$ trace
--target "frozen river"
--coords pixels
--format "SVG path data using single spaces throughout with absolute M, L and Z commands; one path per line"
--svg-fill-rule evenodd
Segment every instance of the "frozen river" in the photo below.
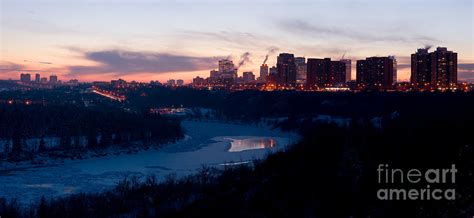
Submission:
M 283 148 L 297 139 L 295 135 L 260 127 L 219 123 L 196 122 L 186 121 L 181 123 L 186 131 L 186 138 L 176 143 L 170 144 L 159 150 L 151 149 L 132 154 L 111 155 L 83 160 L 69 160 L 55 166 L 29 168 L 0 174 L 0 197 L 8 199 L 16 198 L 20 203 L 25 204 L 36 202 L 42 196 L 48 198 L 83 192 L 98 192 L 113 187 L 121 180 L 128 176 L 144 176 L 153 174 L 162 179 L 167 175 L 174 174 L 178 177 L 193 173 L 204 165 L 215 166 L 231 165 L 237 163 L 246 163 L 254 159 L 262 158 L 270 152 Z

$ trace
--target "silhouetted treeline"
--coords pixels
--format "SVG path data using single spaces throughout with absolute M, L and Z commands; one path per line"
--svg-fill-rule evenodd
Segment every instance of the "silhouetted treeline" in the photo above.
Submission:
M 43 199 L 34 207 L 21 210 L 15 202 L 0 202 L 0 214 L 6 216 L 61 217 L 468 217 L 474 215 L 474 137 L 472 137 L 474 116 L 473 101 L 456 102 L 452 105 L 445 105 L 453 102 L 448 97 L 429 97 L 418 98 L 419 104 L 409 99 L 400 108 L 413 108 L 405 113 L 386 115 L 381 128 L 374 128 L 366 117 L 371 117 L 365 112 L 352 118 L 356 120 L 348 127 L 304 121 L 304 125 L 291 126 L 296 119 L 285 124 L 289 128 L 298 128 L 303 135 L 302 141 L 285 151 L 269 155 L 267 159 L 255 162 L 253 167 L 246 166 L 232 167 L 222 170 L 203 168 L 197 175 L 177 180 L 171 177 L 159 184 L 152 176 L 142 183 L 133 178 L 122 182 L 112 191 L 96 194 L 79 194 L 55 200 Z M 420 200 L 390 201 L 377 200 L 376 189 L 384 187 L 377 183 L 377 168 L 379 164 L 389 164 L 393 167 L 404 169 L 450 168 L 455 163 L 458 170 L 455 184 L 447 184 L 441 188 L 456 188 L 456 201 L 439 200 L 419 201 Z M 438 107 L 422 107 L 421 103 L 436 100 L 440 100 Z M 374 107 L 381 107 L 378 102 L 373 99 Z
M 51 105 L 47 106 L 37 105 L 6 105 L 4 104 L 0 106 L 0 139 L 5 143 L 12 143 L 5 148 L 11 147 L 11 152 L 16 153 L 23 151 L 29 151 L 32 149 L 39 152 L 49 149 L 65 149 L 82 148 L 86 147 L 91 148 L 103 148 L 115 144 L 125 144 L 138 141 L 151 142 L 157 143 L 171 141 L 175 140 L 181 137 L 183 133 L 178 120 L 168 118 L 155 114 L 151 114 L 146 112 L 140 113 L 130 113 L 114 107 L 79 107 L 71 105 Z M 59 143 L 58 148 L 47 148 L 45 141 L 51 138 L 59 138 Z M 39 139 L 37 145 L 32 148 L 25 143 L 32 138 Z
M 222 91 L 197 90 L 189 88 L 182 88 L 172 89 L 164 87 L 152 88 L 145 88 L 129 92 L 128 101 L 129 106 L 141 110 L 153 107 L 177 106 L 182 105 L 186 107 L 200 107 L 214 109 L 218 115 L 225 119 L 239 119 L 251 121 L 256 121 L 263 117 L 309 117 L 320 114 L 348 117 L 366 117 L 385 116 L 396 111 L 401 114 L 417 112 L 418 113 L 428 112 L 433 108 L 437 108 L 443 111 L 462 110 L 465 104 L 473 99 L 474 93 L 454 92 L 455 93 L 409 92 L 363 92 L 359 93 L 347 92 L 307 92 L 285 91 L 274 91 L 270 92 L 249 90 L 236 92 Z

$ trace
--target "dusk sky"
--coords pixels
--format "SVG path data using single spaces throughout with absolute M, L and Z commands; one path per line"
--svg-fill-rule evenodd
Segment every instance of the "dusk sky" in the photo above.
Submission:
M 210 70 L 217 68 L 217 59 L 231 57 L 236 63 L 244 52 L 250 52 L 250 60 L 239 69 L 239 76 L 244 71 L 252 71 L 258 75 L 258 69 L 269 50 L 278 50 L 269 57 L 268 65 L 274 65 L 279 52 L 287 52 L 308 58 L 329 57 L 337 60 L 344 55 L 354 61 L 370 56 L 396 55 L 398 61 L 399 80 L 405 81 L 409 79 L 409 56 L 419 48 L 426 46 L 442 46 L 458 53 L 458 64 L 459 80 L 474 81 L 473 0 L 404 0 L 398 1 L 352 0 L 341 1 L 329 0 L 282 1 L 264 0 L 257 1 L 217 0 L 208 1 L 198 0 L 159 1 L 143 0 L 1 0 L 0 79 L 18 79 L 21 72 L 40 73 L 45 76 L 56 73 L 63 81 L 76 78 L 82 81 L 107 80 L 119 78 L 141 81 L 176 79 L 190 80 L 196 76 L 208 76 Z M 355 79 L 355 68 L 351 75 Z

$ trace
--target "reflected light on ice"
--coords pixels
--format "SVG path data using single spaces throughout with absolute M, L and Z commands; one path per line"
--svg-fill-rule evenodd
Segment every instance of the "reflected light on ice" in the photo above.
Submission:
M 265 149 L 272 148 L 276 146 L 276 140 L 272 138 L 255 138 L 253 139 L 230 139 L 231 141 L 231 146 L 229 150 L 227 151 L 232 152 L 238 152 L 248 150 L 261 149 Z

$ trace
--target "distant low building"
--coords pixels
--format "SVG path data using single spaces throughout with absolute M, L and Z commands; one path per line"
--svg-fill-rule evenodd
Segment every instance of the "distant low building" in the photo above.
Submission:
M 91 85 L 98 87 L 104 86 L 108 86 L 112 84 L 110 82 L 100 81 L 95 81 L 91 83 L 93 84 Z
M 206 80 L 205 79 L 198 76 L 194 78 L 193 79 L 193 85 L 201 86 L 205 84 L 206 82 Z
M 243 82 L 246 83 L 250 83 L 255 82 L 255 74 L 254 76 L 253 72 L 243 72 Z
M 55 84 L 58 83 L 58 77 L 55 75 L 51 75 L 49 81 L 51 84 Z
M 20 74 L 20 81 L 26 83 L 32 82 L 31 81 L 31 74 L 22 74 L 24 73 Z
M 211 70 L 210 73 L 210 78 L 219 78 L 220 76 L 220 72 L 215 70 Z
M 267 78 L 266 84 L 273 85 L 277 85 L 278 83 L 278 69 L 274 66 L 269 69 L 269 74 Z
M 76 86 L 79 85 L 79 80 L 76 79 L 72 79 L 68 81 L 67 84 L 72 86 Z
M 167 81 L 167 86 L 175 86 L 176 85 L 176 81 L 173 79 L 171 79 Z
M 122 79 L 117 79 L 119 80 L 112 80 L 111 83 L 112 87 L 117 88 L 122 88 L 126 86 L 127 84 L 127 82 L 126 81 Z

